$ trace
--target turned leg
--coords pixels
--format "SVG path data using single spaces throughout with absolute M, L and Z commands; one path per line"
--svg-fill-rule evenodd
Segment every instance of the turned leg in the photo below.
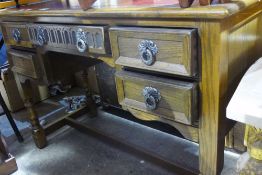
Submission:
M 47 142 L 44 130 L 40 124 L 38 117 L 33 105 L 32 100 L 33 99 L 32 88 L 30 80 L 26 79 L 25 82 L 21 83 L 21 86 L 23 91 L 25 107 L 26 107 L 29 113 L 29 119 L 32 126 L 32 132 L 33 138 L 35 143 L 38 148 L 44 148 L 47 144 Z

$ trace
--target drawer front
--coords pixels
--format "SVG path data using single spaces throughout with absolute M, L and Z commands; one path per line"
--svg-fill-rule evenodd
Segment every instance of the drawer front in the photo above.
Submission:
M 198 99 L 197 87 L 197 83 L 191 83 L 156 77 L 148 75 L 141 74 L 125 71 L 116 72 L 117 88 L 119 101 L 124 107 L 136 109 L 174 121 L 180 122 L 184 124 L 191 125 L 197 120 L 198 114 L 197 97 Z
M 86 55 L 89 53 L 101 54 L 105 54 L 110 53 L 110 49 L 107 44 L 108 42 L 108 34 L 106 26 L 86 26 L 64 25 L 42 24 L 32 23 L 34 24 L 28 24 L 28 31 L 31 42 L 36 46 L 44 46 L 50 49 L 58 50 L 60 49 L 65 50 L 69 50 L 73 54 L 77 53 L 79 54 Z
M 16 46 L 20 46 L 32 48 L 32 43 L 31 43 L 28 35 L 27 28 L 26 24 L 20 23 L 3 23 L 1 24 L 2 28 L 3 35 L 5 42 L 5 44 L 10 45 Z
M 131 67 L 160 72 L 191 77 L 197 76 L 197 54 L 196 29 L 170 29 L 144 28 L 126 27 L 121 28 L 110 28 L 110 37 L 112 48 L 113 55 L 116 60 L 116 64 L 124 66 Z
M 10 56 L 11 60 L 12 67 L 12 71 L 13 71 L 20 74 L 36 79 L 40 78 L 40 69 L 37 63 L 37 59 L 35 54 L 30 52 L 26 52 L 20 51 L 12 50 L 8 52 Z

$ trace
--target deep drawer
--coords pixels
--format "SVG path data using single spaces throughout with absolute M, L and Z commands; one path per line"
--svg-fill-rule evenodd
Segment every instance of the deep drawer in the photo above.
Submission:
M 148 28 L 124 27 L 118 28 L 110 28 L 110 37 L 113 56 L 116 60 L 116 64 L 124 66 L 166 73 L 191 77 L 197 76 L 197 54 L 196 29 L 170 29 Z
M 139 110 L 168 119 L 174 121 L 180 122 L 189 125 L 194 124 L 198 117 L 198 87 L 196 83 L 194 83 L 179 81 L 147 75 L 141 74 L 125 71 L 121 71 L 116 73 L 117 88 L 118 94 L 119 103 L 127 108 L 131 108 Z
M 7 53 L 9 54 L 11 59 L 12 71 L 35 79 L 40 78 L 40 68 L 38 62 L 37 64 L 37 59 L 35 54 L 30 52 L 26 52 L 14 50 L 12 50 Z

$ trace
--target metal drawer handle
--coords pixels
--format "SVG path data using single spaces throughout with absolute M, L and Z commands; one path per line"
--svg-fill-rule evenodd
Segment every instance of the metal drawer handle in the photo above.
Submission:
M 14 28 L 16 29 L 13 29 L 12 34 L 13 38 L 16 42 L 20 42 L 21 40 L 21 34 L 19 29 L 18 28 Z
M 140 59 L 141 59 L 143 63 L 149 66 L 153 65 L 156 60 L 156 54 L 158 53 L 158 49 L 156 45 L 153 41 L 149 40 L 143 40 L 139 43 L 138 48 L 138 50 L 140 55 Z
M 150 87 L 146 87 L 144 88 L 142 93 L 144 97 L 144 101 L 146 105 L 147 109 L 151 111 L 157 109 L 157 106 L 161 99 L 161 97 L 160 93 L 156 88 Z
M 38 27 L 37 34 L 37 41 L 39 46 L 42 46 L 46 44 L 47 42 L 47 36 L 45 36 L 44 28 L 42 27 Z
M 77 30 L 76 35 L 77 40 L 76 45 L 77 48 L 80 53 L 81 51 L 81 53 L 86 51 L 88 47 L 87 39 L 87 35 L 81 28 Z

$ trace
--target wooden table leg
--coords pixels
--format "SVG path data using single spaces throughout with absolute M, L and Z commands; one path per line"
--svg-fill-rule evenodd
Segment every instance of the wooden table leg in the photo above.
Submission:
M 200 136 L 199 144 L 200 150 L 199 157 L 200 165 L 200 169 L 201 175 L 219 175 L 221 172 L 223 168 L 224 160 L 224 142 L 225 144 L 224 138 L 220 137 L 218 132 L 210 130 L 208 136 Z
M 218 45 L 224 43 L 221 40 L 221 35 L 220 24 L 216 22 L 210 22 L 201 24 L 201 31 L 199 31 L 201 38 L 201 47 L 202 51 L 201 66 L 202 66 L 201 71 L 201 80 L 200 84 L 201 94 L 201 106 L 199 124 L 199 168 L 202 175 L 219 175 L 223 169 L 224 161 L 224 152 L 226 129 L 226 116 L 225 118 L 228 95 L 227 73 L 228 69 L 228 59 L 224 58 L 221 54 L 222 49 L 218 49 Z
M 21 85 L 23 92 L 24 96 L 24 100 L 25 106 L 27 109 L 29 113 L 29 119 L 32 126 L 32 132 L 33 138 L 35 143 L 38 148 L 44 148 L 47 144 L 46 136 L 42 127 L 40 124 L 37 114 L 35 110 L 32 102 L 33 98 L 32 89 L 31 83 L 29 79 L 28 79 L 23 82 L 23 84 L 21 81 Z

